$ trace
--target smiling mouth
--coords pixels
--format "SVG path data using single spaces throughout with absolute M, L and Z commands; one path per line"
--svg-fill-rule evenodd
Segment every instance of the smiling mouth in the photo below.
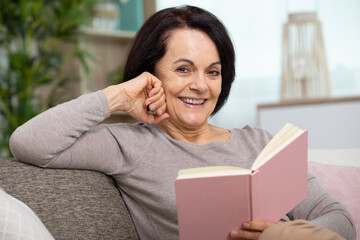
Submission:
M 188 104 L 195 105 L 202 105 L 205 101 L 205 99 L 200 99 L 184 98 L 180 97 L 179 99 L 183 102 Z

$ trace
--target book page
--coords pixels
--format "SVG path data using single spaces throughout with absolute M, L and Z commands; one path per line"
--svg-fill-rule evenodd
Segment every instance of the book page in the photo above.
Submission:
M 265 147 L 260 153 L 254 163 L 253 162 L 252 170 L 256 169 L 262 162 L 270 158 L 268 157 L 280 149 L 287 143 L 300 133 L 304 131 L 303 130 L 289 123 L 287 123 L 272 139 Z
M 240 174 L 244 174 L 251 173 L 251 170 L 237 167 L 227 166 L 214 166 L 210 167 L 202 167 L 196 168 L 184 169 L 179 171 L 177 179 L 188 178 L 198 177 L 217 176 L 233 175 Z
M 211 176 L 220 176 L 242 174 L 249 174 L 252 172 L 263 163 L 267 161 L 272 155 L 278 151 L 285 145 L 290 141 L 303 132 L 303 130 L 289 123 L 287 123 L 271 140 L 260 153 L 254 162 L 251 169 L 246 169 L 237 167 L 227 166 L 218 166 L 204 167 L 185 169 L 179 171 L 177 179 L 186 178 L 202 177 Z

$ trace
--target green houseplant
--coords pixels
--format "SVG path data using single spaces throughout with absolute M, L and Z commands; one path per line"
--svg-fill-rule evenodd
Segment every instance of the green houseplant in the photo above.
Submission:
M 11 154 L 8 145 L 10 135 L 16 128 L 39 113 L 54 105 L 61 95 L 63 87 L 67 82 L 74 80 L 63 75 L 69 62 L 75 59 L 79 62 L 79 66 L 88 72 L 87 62 L 89 55 L 79 47 L 81 35 L 78 30 L 91 20 L 91 8 L 93 4 L 93 0 L 0 0 L 0 7 L 0 156 L 7 156 Z M 50 89 L 46 95 L 40 93 L 39 88 L 46 85 Z M 67 51 L 62 50 L 64 45 L 70 45 Z

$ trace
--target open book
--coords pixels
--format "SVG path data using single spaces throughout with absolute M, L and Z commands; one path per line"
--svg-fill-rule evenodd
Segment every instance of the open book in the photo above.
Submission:
M 251 170 L 228 166 L 221 166 L 197 168 L 180 170 L 175 183 L 179 230 L 180 240 L 202 239 L 212 240 L 221 240 L 230 239 L 230 231 L 241 227 L 243 221 L 256 220 L 275 222 L 279 220 L 305 198 L 307 193 L 307 164 L 308 132 L 287 123 L 265 147 L 254 162 Z

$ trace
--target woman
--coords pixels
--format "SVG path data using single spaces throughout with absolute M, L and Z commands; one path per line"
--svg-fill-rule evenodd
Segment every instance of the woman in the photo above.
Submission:
M 178 235 L 174 183 L 178 170 L 188 168 L 212 165 L 231 165 L 249 168 L 260 151 L 272 137 L 264 131 L 248 127 L 229 130 L 210 125 L 207 121 L 209 116 L 216 113 L 223 105 L 228 97 L 235 73 L 234 66 L 234 49 L 225 28 L 215 16 L 201 9 L 189 6 L 166 9 L 153 15 L 143 26 L 137 35 L 127 61 L 124 75 L 125 83 L 108 87 L 100 91 L 85 95 L 44 112 L 17 129 L 13 134 L 10 142 L 13 153 L 17 159 L 44 167 L 91 169 L 101 171 L 113 177 L 117 183 L 134 221 L 140 239 L 177 239 Z M 308 177 L 309 196 L 298 206 L 287 215 L 289 219 L 307 219 L 318 225 L 323 226 L 349 239 L 354 238 L 354 228 L 351 218 L 345 209 L 324 191 L 313 177 Z M 230 233 L 235 237 L 246 239 L 257 239 L 264 229 L 275 224 L 262 222 L 244 223 L 243 229 L 235 229 Z M 138 119 L 140 123 L 128 124 L 98 125 L 112 113 L 118 111 L 123 111 Z M 155 115 L 147 110 L 156 111 Z

